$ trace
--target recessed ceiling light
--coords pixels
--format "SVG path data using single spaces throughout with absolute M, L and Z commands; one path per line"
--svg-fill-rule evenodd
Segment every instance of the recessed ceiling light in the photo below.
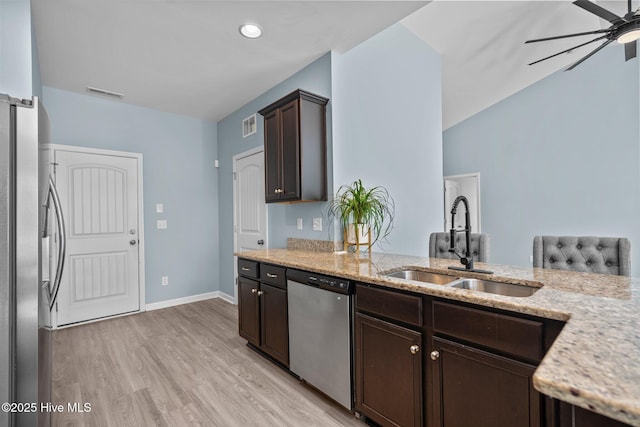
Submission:
M 257 25 L 253 24 L 245 24 L 241 26 L 240 26 L 239 30 L 242 35 L 247 38 L 253 39 L 261 37 L 262 33 L 262 29 Z

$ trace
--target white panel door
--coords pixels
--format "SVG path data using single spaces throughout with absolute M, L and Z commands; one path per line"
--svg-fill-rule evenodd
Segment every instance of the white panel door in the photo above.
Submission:
M 139 292 L 138 183 L 137 158 L 64 151 L 55 151 L 56 181 L 67 226 L 67 251 L 64 274 L 61 282 L 58 300 L 58 326 L 135 311 L 140 307 Z
M 236 250 L 241 251 L 263 249 L 266 237 L 266 211 L 264 177 L 264 156 L 262 151 L 248 156 L 237 159 L 235 173 L 236 202 L 235 207 L 235 225 L 237 233 L 237 245 Z
M 264 155 L 263 151 L 259 151 L 240 155 L 234 157 L 234 215 L 235 251 L 242 251 L 262 249 L 266 247 L 267 229 L 267 220 L 265 198 L 265 186 Z M 237 302 L 237 280 L 234 290 L 234 297 Z M 234 262 L 235 277 L 237 277 L 237 262 Z

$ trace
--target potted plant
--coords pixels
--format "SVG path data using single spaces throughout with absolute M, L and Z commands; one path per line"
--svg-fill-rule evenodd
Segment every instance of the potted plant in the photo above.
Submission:
M 395 210 L 394 202 L 385 187 L 378 186 L 368 189 L 363 186 L 362 182 L 359 178 L 350 185 L 341 185 L 334 199 L 329 202 L 329 213 L 335 217 L 339 218 L 342 224 L 345 244 L 355 244 L 358 251 L 362 242 L 370 249 L 378 240 L 383 239 L 391 232 Z

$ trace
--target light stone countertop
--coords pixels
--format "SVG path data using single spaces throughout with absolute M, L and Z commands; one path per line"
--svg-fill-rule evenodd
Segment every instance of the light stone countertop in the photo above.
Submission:
M 626 277 L 543 269 L 475 263 L 476 268 L 494 271 L 493 275 L 452 271 L 447 268 L 451 265 L 461 266 L 459 262 L 451 260 L 377 253 L 359 255 L 282 249 L 265 250 L 236 253 L 240 257 L 404 290 L 518 312 L 568 322 L 544 358 L 534 375 L 534 388 L 545 394 L 635 426 L 640 426 L 640 279 Z M 382 274 L 406 267 L 416 267 L 423 270 L 457 276 L 482 278 L 542 288 L 530 297 L 510 297 L 387 277 Z

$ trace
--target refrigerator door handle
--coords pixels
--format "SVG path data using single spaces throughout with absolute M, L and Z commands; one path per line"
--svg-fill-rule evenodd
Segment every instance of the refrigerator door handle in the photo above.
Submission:
M 66 248 L 66 233 L 64 219 L 58 193 L 52 178 L 50 175 L 49 180 L 49 194 L 53 202 L 56 215 L 56 222 L 59 236 L 58 241 L 58 256 L 56 272 L 53 281 L 53 288 L 50 287 L 49 292 L 49 302 L 50 310 L 52 310 L 57 299 L 59 289 L 65 262 Z

